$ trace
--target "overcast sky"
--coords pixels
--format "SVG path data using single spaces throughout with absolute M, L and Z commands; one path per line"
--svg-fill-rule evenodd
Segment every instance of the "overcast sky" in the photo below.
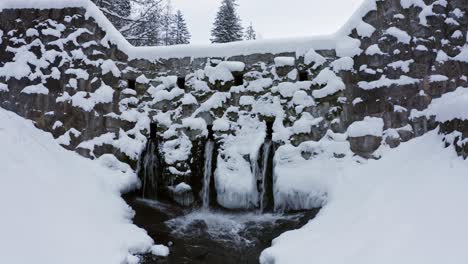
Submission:
M 246 26 L 251 22 L 264 39 L 300 36 L 322 35 L 336 31 L 352 14 L 359 6 L 363 0 L 237 0 L 239 5 L 238 11 L 244 26 Z M 209 43 L 210 35 L 210 31 L 221 0 L 172 0 L 173 9 L 180 9 L 185 15 L 192 37 L 192 43 L 198 44 L 203 43 Z

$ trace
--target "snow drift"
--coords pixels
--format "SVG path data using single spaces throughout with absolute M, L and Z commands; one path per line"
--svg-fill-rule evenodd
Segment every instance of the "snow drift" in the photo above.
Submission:
M 468 186 L 468 162 L 457 156 L 452 147 L 444 148 L 441 136 L 435 130 L 425 135 L 403 144 L 399 148 L 391 150 L 381 150 L 384 157 L 380 160 L 359 161 L 365 164 L 359 165 L 353 159 L 337 162 L 328 170 L 323 165 L 321 173 L 326 181 L 322 184 L 327 187 L 328 197 L 325 205 L 317 217 L 301 229 L 285 233 L 275 240 L 272 247 L 262 252 L 261 263 L 290 263 L 339 264 L 346 263 L 367 264 L 414 263 L 435 264 L 446 263 L 459 264 L 468 262 L 468 252 L 466 248 L 468 244 Z M 313 181 L 318 180 L 312 176 Z
M 2 211 L 0 219 L 0 253 L 3 263 L 28 264 L 33 263 L 64 264 L 82 264 L 131 263 L 137 259 L 131 254 L 148 252 L 154 241 L 145 232 L 132 224 L 133 211 L 120 196 L 122 191 L 137 183 L 137 179 L 128 165 L 120 163 L 112 156 L 106 155 L 100 158 L 101 163 L 115 170 L 108 169 L 97 162 L 86 159 L 73 152 L 64 149 L 53 139 L 52 135 L 36 129 L 31 122 L 0 108 L 0 207 Z

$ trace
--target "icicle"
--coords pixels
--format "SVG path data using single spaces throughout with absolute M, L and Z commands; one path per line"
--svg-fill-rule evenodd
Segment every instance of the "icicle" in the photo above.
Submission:
M 270 153 L 272 144 L 271 140 L 268 140 L 264 143 L 262 153 L 263 151 L 262 172 L 262 185 L 260 200 L 260 212 L 264 212 L 264 211 L 266 207 L 266 203 L 268 198 L 267 195 L 267 185 L 268 169 Z
M 159 162 L 157 152 L 157 144 L 156 140 L 149 139 L 147 144 L 143 159 L 143 164 L 139 167 L 140 172 L 139 173 L 142 178 L 142 194 L 143 198 L 156 198 L 157 194 L 157 183 L 159 174 L 158 169 Z
M 204 171 L 204 175 L 202 191 L 202 207 L 205 209 L 209 208 L 210 200 L 210 187 L 212 175 L 212 162 L 214 147 L 215 143 L 211 140 L 208 140 L 205 145 L 205 150 L 204 157 L 205 155 Z

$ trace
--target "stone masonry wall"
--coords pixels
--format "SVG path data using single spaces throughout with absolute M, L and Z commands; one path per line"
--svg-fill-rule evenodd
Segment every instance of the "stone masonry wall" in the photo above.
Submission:
M 160 151 L 163 167 L 164 189 L 185 182 L 192 186 L 195 196 L 200 190 L 200 169 L 204 143 L 210 133 L 214 133 L 219 151 L 218 163 L 239 158 L 229 150 L 235 142 L 245 144 L 241 139 L 244 132 L 254 135 L 249 143 L 260 148 L 269 126 L 273 129 L 273 138 L 276 148 L 287 145 L 297 147 L 306 142 L 319 141 L 332 133 L 345 134 L 353 123 L 365 122 L 370 116 L 382 121 L 382 132 L 346 137 L 353 152 L 366 158 L 379 158 L 375 152 L 382 144 L 394 147 L 439 126 L 434 118 L 424 114 L 432 100 L 461 87 L 468 87 L 468 0 L 413 1 L 388 0 L 376 2 L 376 9 L 369 12 L 343 43 L 344 49 L 332 47 L 328 50 L 311 50 L 304 55 L 294 52 L 279 54 L 257 54 L 224 58 L 195 58 L 151 60 L 133 59 L 108 40 L 106 33 L 83 8 L 47 9 L 7 9 L 0 11 L 0 107 L 13 111 L 35 122 L 36 126 L 52 133 L 61 145 L 93 159 L 109 153 L 136 168 L 152 127 L 161 146 Z M 456 120 L 442 124 L 441 132 L 453 136 L 455 130 L 457 140 L 446 140 L 463 156 L 467 156 L 467 131 L 466 121 Z M 240 151 L 241 162 L 252 161 L 254 155 Z M 306 158 L 315 153 L 303 153 Z

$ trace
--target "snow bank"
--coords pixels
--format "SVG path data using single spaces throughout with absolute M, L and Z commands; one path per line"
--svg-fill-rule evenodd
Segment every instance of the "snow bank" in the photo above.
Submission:
M 297 147 L 290 145 L 281 146 L 275 153 L 274 189 L 275 210 L 301 210 L 321 207 L 328 201 L 329 191 L 334 185 L 336 180 L 336 175 L 341 175 L 342 163 L 346 162 L 349 160 L 335 158 L 336 155 L 340 155 L 351 156 L 350 146 L 344 135 L 338 134 L 334 134 L 329 131 L 326 136 L 318 142 L 311 141 L 302 143 Z M 315 154 L 308 160 L 304 158 L 303 153 Z
M 78 7 L 86 8 L 86 17 L 90 17 L 94 18 L 100 27 L 104 29 L 107 33 L 102 42 L 107 44 L 107 40 L 116 45 L 123 51 L 128 54 L 130 58 L 144 58 L 152 60 L 164 58 L 179 58 L 190 57 L 194 58 L 213 57 L 230 57 L 240 55 L 249 55 L 259 53 L 267 53 L 276 54 L 288 52 L 296 52 L 296 56 L 303 56 L 312 49 L 317 50 L 325 50 L 336 49 L 339 57 L 351 57 L 363 51 L 359 49 L 360 41 L 347 37 L 355 28 L 361 37 L 370 37 L 376 29 L 369 24 L 363 22 L 362 18 L 371 10 L 376 10 L 376 2 L 381 0 L 365 0 L 361 6 L 342 28 L 335 33 L 330 35 L 295 38 L 264 40 L 245 41 L 221 44 L 199 45 L 179 45 L 168 47 L 134 47 L 122 36 L 96 6 L 89 0 L 69 0 L 65 1 L 47 0 L 2 0 L 0 3 L 0 10 L 11 8 L 35 8 L 40 9 L 55 8 Z
M 275 240 L 272 247 L 262 253 L 260 262 L 264 264 L 300 263 L 331 264 L 376 264 L 413 263 L 436 264 L 444 263 L 463 264 L 468 258 L 466 247 L 468 243 L 468 206 L 466 202 L 468 198 L 468 161 L 463 161 L 452 148 L 445 148 L 436 130 L 421 137 L 408 142 L 393 150 L 386 150 L 381 160 L 370 160 L 361 165 L 344 161 L 340 163 L 336 162 L 332 168 L 321 173 L 334 180 L 329 186 L 328 199 L 326 204 L 317 216 L 303 228 L 285 233 Z M 314 175 L 322 172 L 304 168 L 303 175 Z
M 106 168 L 97 162 L 86 159 L 73 152 L 65 150 L 56 143 L 52 136 L 35 128 L 31 121 L 27 121 L 10 112 L 0 109 L 0 206 L 2 210 L 0 221 L 0 254 L 4 263 L 29 264 L 27 263 L 71 264 L 96 263 L 123 263 L 128 259 L 136 259 L 130 254 L 148 252 L 153 242 L 146 232 L 132 224 L 133 212 L 120 196 L 121 192 L 129 189 L 137 183 L 137 178 L 129 168 L 115 159 L 107 156 L 100 159 L 100 163 L 108 165 L 111 169 Z
M 464 120 L 468 120 L 468 88 L 460 87 L 455 90 L 455 91 L 444 94 L 440 98 L 434 99 L 425 111 L 427 112 L 427 116 L 435 116 L 437 122 L 444 122 L 456 119 Z

